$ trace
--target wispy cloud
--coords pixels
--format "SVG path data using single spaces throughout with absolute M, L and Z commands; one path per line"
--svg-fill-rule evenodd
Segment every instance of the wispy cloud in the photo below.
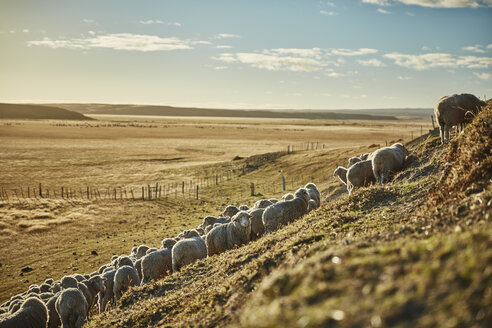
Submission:
M 142 24 L 147 25 L 154 24 L 158 24 L 172 26 L 180 27 L 182 26 L 181 23 L 177 22 L 167 22 L 160 20 L 155 20 L 149 19 L 151 20 L 144 20 L 138 21 Z
M 358 56 L 372 54 L 376 53 L 379 51 L 376 49 L 367 48 L 353 49 L 348 49 L 340 48 L 338 49 L 332 49 L 331 52 L 332 55 L 347 56 Z
M 215 38 L 219 39 L 232 38 L 240 38 L 240 35 L 227 33 L 220 33 L 215 36 Z
M 224 70 L 229 68 L 226 66 L 217 66 L 213 69 L 218 70 Z
M 383 62 L 377 59 L 370 59 L 368 60 L 358 60 L 357 62 L 363 66 L 381 67 L 387 66 L 383 63 Z
M 82 20 L 84 23 L 88 23 L 88 24 L 96 22 L 94 21 L 96 20 L 85 18 Z
M 336 7 L 336 6 L 333 2 L 329 1 L 327 1 L 326 4 L 327 5 L 331 7 Z
M 285 71 L 306 72 L 319 71 L 323 66 L 321 62 L 315 59 L 307 57 L 282 55 L 277 53 L 223 53 L 217 57 L 213 57 L 213 59 L 229 63 L 239 62 L 240 63 L 246 64 L 259 69 L 263 69 L 273 71 Z
M 490 73 L 483 72 L 481 73 L 474 72 L 474 75 L 478 77 L 479 79 L 486 80 L 492 80 L 492 74 Z
M 476 45 L 472 46 L 464 47 L 463 50 L 468 51 L 479 53 L 485 53 L 486 51 L 483 47 L 482 45 Z M 487 49 L 489 49 L 488 47 L 487 45 Z M 489 46 L 491 46 L 490 44 Z
M 432 68 L 441 67 L 451 68 L 462 67 L 473 69 L 478 68 L 487 68 L 492 65 L 492 58 L 488 57 L 464 56 L 456 56 L 446 53 L 432 53 L 416 55 L 396 53 L 384 54 L 383 57 L 393 60 L 396 65 L 420 71 Z
M 144 52 L 157 51 L 167 51 L 193 49 L 188 40 L 182 40 L 175 37 L 163 38 L 153 35 L 146 35 L 126 33 L 121 33 L 117 34 L 91 35 L 91 37 L 83 38 L 63 39 L 55 40 L 48 38 L 36 41 L 28 41 L 27 46 L 44 46 L 52 48 L 57 48 L 80 49 L 85 50 L 93 48 L 105 48 L 117 50 L 138 51 Z
M 330 16 L 334 16 L 339 14 L 333 11 L 320 10 L 320 13 L 324 15 Z
M 214 47 L 214 48 L 219 49 L 230 49 L 233 47 L 229 45 L 217 45 L 215 46 Z
M 363 3 L 367 3 L 374 4 L 382 6 L 386 6 L 390 5 L 394 3 L 401 3 L 407 5 L 416 5 L 424 7 L 441 8 L 450 8 L 473 7 L 473 8 L 480 7 L 488 7 L 492 6 L 492 0 L 362 0 Z
M 24 33 L 28 33 L 29 31 L 29 29 L 23 29 L 22 32 Z
M 380 8 L 378 8 L 377 11 L 382 14 L 391 14 L 391 12 L 387 10 Z
M 400 80 L 410 80 L 414 78 L 407 76 L 406 76 L 397 76 L 397 79 Z

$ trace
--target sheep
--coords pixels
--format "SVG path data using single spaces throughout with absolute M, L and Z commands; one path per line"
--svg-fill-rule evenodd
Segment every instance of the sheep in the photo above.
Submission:
M 466 123 L 466 117 L 468 112 L 474 114 L 481 110 L 482 107 L 487 104 L 471 94 L 454 94 L 454 95 L 442 97 L 435 106 L 434 111 L 437 121 L 440 127 L 440 135 L 442 145 L 445 141 L 449 141 L 449 131 L 452 126 L 457 126 L 462 129 L 464 123 Z
M 312 183 L 308 183 L 303 187 L 307 190 L 310 197 L 310 198 L 316 202 L 316 208 L 318 208 L 321 204 L 321 195 L 317 187 L 314 183 L 310 182 Z
M 61 289 L 73 288 L 77 288 L 78 281 L 73 277 L 71 276 L 65 276 L 60 280 Z
M 178 271 L 184 266 L 190 264 L 201 258 L 206 258 L 207 254 L 206 246 L 204 240 L 199 236 L 189 238 L 180 240 L 173 246 L 172 251 L 172 267 L 174 273 Z
M 180 239 L 184 239 L 193 237 L 200 236 L 199 232 L 195 229 L 191 229 L 189 230 L 185 230 L 178 235 L 178 236 Z
M 347 180 L 346 176 L 347 172 L 347 168 L 342 167 L 337 165 L 337 167 L 334 171 L 333 175 L 334 177 L 338 177 L 345 185 L 347 184 Z
M 92 307 L 96 302 L 96 297 L 105 287 L 104 283 L 107 278 L 98 275 L 93 277 L 88 280 L 81 283 L 79 285 L 85 286 L 88 293 L 83 293 L 86 298 L 88 304 L 88 308 L 87 317 L 89 317 L 89 312 Z M 79 290 L 80 288 L 82 286 L 79 286 Z
M 61 287 L 60 283 L 57 282 L 53 284 L 50 290 L 51 290 L 51 292 L 55 294 L 61 291 Z
M 261 208 L 262 209 L 255 209 L 249 212 L 251 216 L 251 240 L 255 240 L 262 236 L 264 234 L 265 230 L 262 219 L 262 216 L 265 209 Z
M 10 304 L 8 308 L 8 312 L 13 313 L 14 313 L 18 310 L 19 310 L 21 305 L 24 300 L 25 299 L 21 298 L 19 299 L 13 300 Z
M 146 251 L 150 248 L 149 247 L 145 245 L 142 245 L 138 246 L 136 255 L 135 256 L 136 259 L 140 259 L 142 257 L 146 255 Z
M 205 239 L 207 250 L 207 254 L 209 257 L 235 247 L 236 246 L 240 246 L 249 242 L 251 234 L 251 221 L 252 216 L 248 213 L 244 211 L 240 211 L 235 215 L 230 223 L 221 225 L 212 229 L 206 236 Z
M 106 268 L 112 266 L 109 264 L 105 264 L 103 265 L 99 268 L 97 272 L 100 274 L 102 274 Z
M 244 205 L 240 205 L 239 208 L 240 211 L 248 211 L 249 209 L 248 205 L 242 204 Z
M 275 203 L 279 202 L 279 200 L 275 198 L 272 198 L 268 200 L 273 204 L 277 204 Z
M 221 215 L 224 217 L 228 217 L 230 218 L 237 214 L 240 211 L 236 206 L 232 205 L 228 205 L 225 209 Z
M 162 240 L 162 244 L 161 249 L 165 249 L 173 246 L 176 242 L 177 241 L 171 238 L 166 238 Z
M 38 295 L 41 300 L 45 301 L 52 297 L 54 294 L 50 292 L 43 292 Z
M 134 286 L 140 285 L 140 281 L 138 273 L 136 269 L 132 266 L 121 266 L 116 272 L 114 278 L 114 283 L 113 290 L 115 301 L 115 303 L 120 299 L 122 295 L 129 287 Z
M 201 223 L 201 228 L 206 229 L 208 226 L 213 225 L 216 223 L 229 223 L 231 218 L 219 217 L 208 216 L 204 218 L 202 224 Z
M 46 306 L 48 310 L 48 317 L 49 317 L 48 321 L 47 328 L 57 328 L 61 326 L 61 320 L 59 315 L 57 311 L 56 312 L 56 307 L 55 305 L 58 298 L 60 294 L 59 293 L 50 298 L 46 304 Z
M 144 257 L 149 254 L 158 250 L 157 248 L 150 248 L 146 251 L 146 255 Z
M 307 190 L 304 188 L 300 188 L 294 193 L 295 199 L 284 201 L 267 207 L 264 212 L 262 218 L 266 234 L 277 230 L 281 226 L 297 219 L 307 213 L 308 203 L 310 197 Z
M 204 229 L 200 227 L 198 227 L 195 229 L 199 234 L 200 236 L 204 234 Z
M 99 313 L 101 313 L 105 311 L 107 303 L 110 302 L 113 304 L 114 295 L 113 291 L 114 283 L 114 278 L 116 271 L 117 270 L 113 270 L 113 271 L 106 272 L 102 274 L 102 277 L 106 279 L 104 281 L 103 279 L 104 289 L 100 291 L 98 295 L 98 299 Z
M 80 274 L 73 274 L 72 276 L 79 282 L 81 282 L 87 279 L 82 275 Z
M 115 269 L 119 269 L 118 268 L 126 265 L 130 266 L 134 266 L 134 264 L 132 260 L 128 256 L 122 255 L 117 258 L 115 262 Z
M 255 203 L 253 207 L 254 209 L 261 208 L 265 208 L 273 204 L 270 200 L 265 199 L 261 199 L 256 202 Z
M 281 201 L 291 200 L 294 199 L 294 194 L 290 193 L 288 193 L 284 194 L 281 198 Z
M 347 166 L 348 168 L 355 164 L 356 163 L 360 162 L 361 160 L 361 158 L 359 157 L 353 157 L 349 158 L 348 162 L 348 166 Z
M 88 309 L 88 305 L 86 299 L 83 294 L 79 289 L 73 288 L 69 288 L 64 290 L 63 290 L 56 300 L 55 305 L 56 310 L 59 315 L 62 325 L 62 327 L 74 327 L 81 328 L 85 322 Z
M 365 160 L 356 163 L 349 168 L 346 174 L 347 184 L 347 190 L 350 196 L 351 195 L 355 187 L 367 186 L 376 182 L 375 176 L 374 176 L 372 164 L 372 160 Z
M 316 201 L 312 199 L 311 198 L 308 202 L 308 206 L 307 211 L 308 213 L 318 208 L 319 208 L 319 207 Z
M 142 270 L 141 266 L 142 258 L 141 258 L 136 261 L 134 266 L 137 271 L 138 277 L 139 275 L 139 277 L 140 282 L 142 278 Z
M 49 278 L 45 280 L 44 283 L 45 284 L 52 285 L 54 283 L 54 279 L 50 278 Z
M 148 284 L 151 280 L 155 280 L 164 277 L 168 272 L 172 272 L 172 245 L 171 248 L 162 249 L 151 253 L 142 258 L 142 276 L 141 285 Z
M 18 311 L 6 317 L 0 318 L 0 328 L 15 328 L 19 327 L 34 328 L 45 328 L 47 324 L 48 318 L 48 311 L 46 305 L 42 301 L 34 297 L 24 300 Z
M 395 143 L 390 147 L 386 147 L 378 149 L 374 152 L 371 160 L 373 173 L 377 183 L 382 185 L 388 179 L 390 174 L 401 170 L 404 164 L 406 157 L 409 153 L 407 149 L 400 143 Z
M 40 292 L 44 293 L 45 292 L 49 292 L 51 287 L 51 285 L 44 283 L 40 286 Z

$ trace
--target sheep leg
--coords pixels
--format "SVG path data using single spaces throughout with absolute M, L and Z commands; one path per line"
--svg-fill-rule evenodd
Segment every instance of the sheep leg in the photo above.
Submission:
M 449 130 L 450 130 L 449 126 L 445 125 L 444 128 L 444 137 L 445 141 L 449 141 L 450 139 L 449 134 Z

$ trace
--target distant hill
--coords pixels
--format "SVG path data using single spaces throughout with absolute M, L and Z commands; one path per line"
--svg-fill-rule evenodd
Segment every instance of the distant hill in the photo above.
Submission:
M 57 107 L 40 105 L 26 104 L 16 104 L 0 103 L 0 119 L 48 119 L 71 120 L 92 120 L 92 118 L 87 117 L 83 114 L 66 109 Z
M 344 120 L 398 120 L 391 112 L 383 114 L 370 114 L 366 112 L 361 112 L 348 110 L 344 111 L 326 111 L 304 110 L 242 110 L 220 109 L 197 108 L 162 106 L 149 105 L 105 104 L 51 104 L 54 106 L 71 110 L 84 114 L 132 115 L 170 116 L 193 117 L 230 117 L 253 118 L 282 118 Z

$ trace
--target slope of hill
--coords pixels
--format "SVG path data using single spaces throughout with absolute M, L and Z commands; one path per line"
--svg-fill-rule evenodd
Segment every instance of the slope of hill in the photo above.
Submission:
M 141 105 L 134 105 L 88 104 L 52 104 L 55 106 L 79 112 L 83 114 L 137 115 L 166 116 L 201 117 L 231 117 L 254 118 L 286 118 L 309 119 L 326 119 L 355 120 L 396 120 L 396 117 L 392 116 L 391 111 L 384 114 L 352 113 L 348 111 L 341 112 L 300 110 L 286 111 L 252 110 L 236 110 L 222 109 L 192 108 L 163 106 Z
M 239 248 L 199 261 L 170 276 L 151 284 L 134 288 L 124 295 L 116 308 L 96 317 L 88 323 L 88 327 L 142 327 L 165 326 L 181 327 L 198 326 L 204 327 L 229 326 L 264 327 L 315 327 L 340 325 L 345 327 L 382 326 L 435 327 L 452 326 L 485 326 L 492 321 L 492 184 L 492 112 L 485 110 L 475 118 L 472 124 L 449 144 L 442 146 L 437 135 L 426 135 L 408 145 L 412 152 L 405 169 L 386 187 L 375 186 L 358 190 L 352 195 L 326 199 L 321 208 L 277 231 Z M 322 190 L 323 195 L 335 195 L 332 190 Z
M 26 104 L 16 104 L 0 103 L 0 119 L 47 119 L 70 120 L 92 120 L 92 118 L 87 117 L 80 113 L 65 109 L 51 106 L 38 105 Z

